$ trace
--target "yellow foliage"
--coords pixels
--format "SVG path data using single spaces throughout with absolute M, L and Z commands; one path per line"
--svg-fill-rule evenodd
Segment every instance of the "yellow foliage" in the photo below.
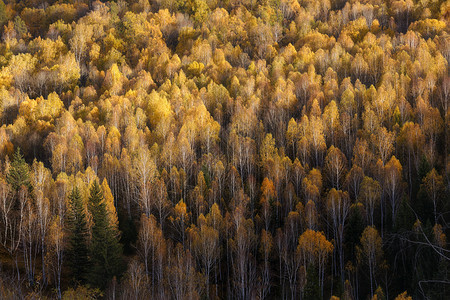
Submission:
M 103 192 L 104 200 L 103 200 L 106 205 L 106 209 L 108 213 L 109 224 L 114 227 L 117 231 L 118 229 L 119 223 L 116 209 L 115 204 L 114 198 L 107 182 L 106 178 L 102 181 L 101 187 Z
M 300 236 L 298 244 L 297 251 L 301 256 L 307 263 L 315 263 L 322 264 L 332 252 L 334 247 L 333 247 L 332 243 L 328 241 L 322 232 L 320 232 L 308 229 Z

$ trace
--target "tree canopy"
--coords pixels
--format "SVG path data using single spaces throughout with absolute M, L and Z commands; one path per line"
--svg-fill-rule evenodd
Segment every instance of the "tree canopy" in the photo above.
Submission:
M 186 1 L 0 0 L 0 277 L 0 298 L 41 298 L 194 299 L 316 299 L 417 298 L 444 299 L 448 295 L 450 200 L 450 1 L 422 0 L 288 0 L 236 1 L 192 0 Z

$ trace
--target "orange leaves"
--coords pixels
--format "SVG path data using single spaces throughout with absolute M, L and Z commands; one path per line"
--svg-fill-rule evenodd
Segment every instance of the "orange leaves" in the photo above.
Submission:
M 364 258 L 368 260 L 368 263 L 374 265 L 379 262 L 383 255 L 382 244 L 382 240 L 376 228 L 372 226 L 367 226 L 364 230 L 361 236 L 360 242 L 361 244 L 361 248 L 358 248 L 360 257 L 362 259 Z
M 206 224 L 202 224 L 204 225 L 200 225 L 200 228 L 195 227 L 191 227 L 188 231 L 191 239 L 192 247 L 193 251 L 199 256 L 199 259 L 213 260 L 216 256 L 219 245 L 218 243 L 219 237 L 219 232 Z
M 302 183 L 305 196 L 307 200 L 312 200 L 316 202 L 319 200 L 322 189 L 322 183 L 323 185 L 321 172 L 317 169 L 312 169 L 307 176 L 303 179 Z
M 175 205 L 174 212 L 176 218 L 175 220 L 182 222 L 188 221 L 188 216 L 187 209 L 186 205 L 182 199 Z
M 438 206 L 440 206 L 440 201 L 445 193 L 445 188 L 444 184 L 443 177 L 437 173 L 436 169 L 433 168 L 423 179 L 423 185 L 427 194 L 429 199 L 433 202 L 435 222 L 436 224 L 438 216 L 437 217 Z
M 55 248 L 56 251 L 62 251 L 63 247 L 63 242 L 66 234 L 62 228 L 59 216 L 57 216 L 51 222 L 49 226 L 49 230 L 48 237 L 50 243 L 50 247 Z
M 44 121 L 48 122 L 47 128 L 48 127 L 52 128 L 53 123 L 56 118 L 60 116 L 64 108 L 64 104 L 56 93 L 49 94 L 47 99 L 40 97 L 34 100 L 33 99 L 29 99 L 21 103 L 19 110 L 19 114 L 23 116 L 28 122 L 33 123 L 40 121 Z
M 116 63 L 114 63 L 108 70 L 106 73 L 104 81 L 104 85 L 107 90 L 109 90 L 111 95 L 117 95 L 122 91 L 122 87 L 125 79 L 126 79 L 119 69 Z
M 446 24 L 444 21 L 433 19 L 426 19 L 424 20 L 420 20 L 415 22 L 410 25 L 410 30 L 412 30 L 418 32 L 423 36 L 426 38 L 430 38 L 438 34 L 446 28 Z
M 423 133 L 421 128 L 419 124 L 412 122 L 406 122 L 402 128 L 398 139 L 398 143 L 405 146 L 410 153 L 417 153 L 422 146 L 425 141 Z
M 131 42 L 135 43 L 138 49 L 151 46 L 153 47 L 159 42 L 162 37 L 162 34 L 160 28 L 156 23 L 156 19 L 147 19 L 147 14 L 144 13 L 136 14 L 130 11 L 127 11 L 124 16 L 123 19 L 126 35 Z
M 268 133 L 265 137 L 261 146 L 260 150 L 260 154 L 261 162 L 265 165 L 269 159 L 273 159 L 273 157 L 277 154 L 277 150 L 275 146 L 275 140 L 272 136 L 272 134 Z
M 331 218 L 337 219 L 335 223 L 335 227 L 342 226 L 349 212 L 350 204 L 350 200 L 348 194 L 348 192 L 344 192 L 340 190 L 333 189 L 329 191 L 327 199 L 327 207 L 328 213 L 333 217 Z
M 101 186 L 104 197 L 104 200 L 103 200 L 106 205 L 106 209 L 108 213 L 108 219 L 110 226 L 114 227 L 116 231 L 117 230 L 118 230 L 119 223 L 117 213 L 116 211 L 114 198 L 112 194 L 106 179 L 105 178 L 102 182 Z
M 383 163 L 385 163 L 391 154 L 394 149 L 393 143 L 395 138 L 393 133 L 388 131 L 385 127 L 381 127 L 376 133 L 371 136 L 372 142 L 378 151 L 378 153 L 382 159 Z
M 214 120 L 208 111 L 203 103 L 198 103 L 189 109 L 188 109 L 185 116 L 184 121 L 179 133 L 178 140 L 181 137 L 186 137 L 189 144 L 193 147 L 197 146 L 200 147 L 206 151 L 210 151 L 212 146 L 218 141 L 219 136 L 220 127 L 219 123 Z
M 315 229 L 317 226 L 318 216 L 317 209 L 315 203 L 311 200 L 309 200 L 306 205 L 305 208 L 305 222 L 308 228 L 311 229 Z
M 300 236 L 297 248 L 297 252 L 302 258 L 306 265 L 313 264 L 323 264 L 326 259 L 330 255 L 334 248 L 331 242 L 328 241 L 322 232 L 320 232 L 308 229 Z
M 276 195 L 275 187 L 274 186 L 272 181 L 266 177 L 266 179 L 265 177 L 261 186 L 261 192 L 263 196 L 264 197 L 268 200 L 269 200 L 273 199 Z
M 369 222 L 368 223 L 373 226 L 374 222 L 374 212 L 377 204 L 379 203 L 381 195 L 381 187 L 378 181 L 366 176 L 362 181 L 360 189 L 359 197 L 360 201 L 364 204 Z
M 148 110 L 147 114 L 149 118 L 150 123 L 158 135 L 164 138 L 166 135 L 173 117 L 173 112 L 169 102 L 167 101 L 166 97 L 159 95 L 157 92 L 153 91 L 148 97 Z
M 190 241 L 191 249 L 202 267 L 205 277 L 206 289 L 206 294 L 209 295 L 209 284 L 210 276 L 211 272 L 220 256 L 219 231 L 201 221 L 204 215 L 200 215 L 199 220 L 199 228 L 193 224 L 188 230 Z
M 446 245 L 446 236 L 444 232 L 443 231 L 442 225 L 438 224 L 435 224 L 435 226 L 433 226 L 433 233 L 434 241 L 439 247 L 444 248 Z
M 262 196 L 260 202 L 259 202 L 261 206 L 261 216 L 263 219 L 265 223 L 265 229 L 269 231 L 269 226 L 272 213 L 272 207 L 274 198 L 276 194 L 275 188 L 272 181 L 266 178 L 265 178 L 262 183 L 261 190 Z
M 344 154 L 337 148 L 331 146 L 328 151 L 327 155 L 325 159 L 325 168 L 327 172 L 327 176 L 333 187 L 339 190 L 344 177 L 346 172 L 347 160 Z
M 137 246 L 141 261 L 130 266 L 130 277 L 142 272 L 139 263 L 145 262 L 145 285 L 152 281 L 144 298 L 183 298 L 193 286 L 199 290 L 192 297 L 265 298 L 299 296 L 305 286 L 307 264 L 321 267 L 321 285 L 338 280 L 352 282 L 353 298 L 367 298 L 368 284 L 353 276 L 364 276 L 366 272 L 343 272 L 345 263 L 355 258 L 353 233 L 361 231 L 364 213 L 367 225 L 378 225 L 389 238 L 402 200 L 408 198 L 421 219 L 432 214 L 423 204 L 434 205 L 435 224 L 444 222 L 445 166 L 450 171 L 446 148 L 450 81 L 447 72 L 450 53 L 445 19 L 448 6 L 435 1 L 385 0 L 343 1 L 339 0 L 221 1 L 138 0 L 113 3 L 92 3 L 59 4 L 35 9 L 7 4 L 3 46 L 0 45 L 0 109 L 4 125 L 0 129 L 0 161 L 20 144 L 29 162 L 36 155 L 43 163 L 33 163 L 30 179 L 35 191 L 32 196 L 22 192 L 20 201 L 13 200 L 9 185 L 0 182 L 0 228 L 7 231 L 0 241 L 11 253 L 24 244 L 11 236 L 26 227 L 31 233 L 48 228 L 49 220 L 63 221 L 69 188 L 78 185 L 86 201 L 89 182 L 104 179 L 102 187 L 110 224 L 118 228 L 117 207 L 127 213 L 123 221 L 138 224 L 134 218 L 143 214 Z M 370 263 L 374 277 L 379 263 L 371 254 L 382 251 L 380 236 L 374 227 L 367 227 L 361 239 L 360 266 Z M 435 225 L 432 244 L 445 244 L 445 229 Z M 420 162 L 423 156 L 434 169 L 423 178 Z M 218 295 L 204 296 L 214 288 L 204 288 L 203 278 L 217 285 Z M 124 230 L 124 241 L 133 240 L 130 231 Z M 16 204 L 24 215 L 22 220 L 13 208 Z M 423 179 L 420 194 L 413 186 Z M 50 22 L 40 24 L 37 15 Z M 43 143 L 47 152 L 38 153 Z M 334 262 L 326 264 L 331 254 Z M 392 267 L 399 270 L 396 259 Z
M 412 300 L 412 298 L 410 295 L 409 297 L 406 291 L 398 295 L 395 299 L 396 300 Z
M 392 218 L 393 223 L 395 223 L 395 219 L 400 202 L 400 197 L 402 189 L 402 166 L 398 159 L 394 155 L 389 161 L 384 168 L 385 187 L 385 191 L 387 192 L 390 202 L 391 206 Z
M 387 164 L 386 164 L 385 168 L 386 176 L 391 177 L 386 179 L 389 182 L 391 182 L 398 179 L 398 180 L 401 179 L 402 173 L 402 166 L 399 160 L 394 156 L 393 155 Z

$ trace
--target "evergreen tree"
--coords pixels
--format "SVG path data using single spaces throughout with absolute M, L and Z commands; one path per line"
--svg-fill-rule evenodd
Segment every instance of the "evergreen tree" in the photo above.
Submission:
M 29 174 L 30 170 L 28 165 L 25 161 L 18 147 L 13 157 L 13 161 L 11 163 L 9 171 L 6 178 L 8 183 L 10 184 L 15 191 L 18 191 L 24 185 L 30 193 L 32 191 L 32 187 Z
M 68 227 L 70 231 L 68 255 L 68 263 L 72 273 L 73 279 L 77 282 L 82 284 L 86 282 L 87 276 L 87 272 L 89 268 L 89 255 L 88 238 L 89 232 L 85 213 L 79 189 L 76 186 L 72 191 L 69 197 L 69 202 L 70 208 L 68 212 Z
M 6 10 L 6 6 L 4 2 L 1 0 L 0 1 L 0 26 L 2 26 L 7 20 Z
M 415 217 L 412 211 L 408 202 L 409 202 L 407 198 L 403 198 L 400 206 L 398 215 L 397 216 L 396 224 L 394 230 L 398 232 L 402 232 L 412 227 L 415 221 Z
M 109 224 L 108 212 L 107 210 L 102 191 L 97 181 L 95 181 L 91 187 L 90 192 L 89 205 L 89 209 L 92 216 L 93 225 L 92 230 L 91 253 L 92 267 L 90 277 L 90 281 L 95 287 L 104 288 L 109 280 L 120 274 L 123 269 L 122 252 L 122 246 L 119 242 L 120 234 L 113 224 Z
M 27 34 L 28 30 L 27 26 L 25 22 L 20 16 L 16 16 L 14 20 L 14 28 L 17 32 L 18 33 L 20 38 Z
M 345 252 L 351 261 L 355 259 L 355 246 L 359 244 L 359 239 L 365 227 L 365 222 L 363 217 L 361 213 L 362 205 L 358 203 L 351 206 L 351 212 L 350 210 L 349 220 L 345 229 L 345 235 L 344 239 L 346 242 Z
M 308 268 L 307 272 L 306 285 L 304 289 L 304 299 L 307 300 L 313 300 L 322 299 L 320 290 L 319 279 L 318 281 L 319 276 L 317 268 L 314 267 L 314 265 L 310 265 Z

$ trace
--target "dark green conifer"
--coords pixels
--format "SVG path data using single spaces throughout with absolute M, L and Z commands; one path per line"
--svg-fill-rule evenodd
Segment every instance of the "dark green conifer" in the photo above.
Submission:
M 69 197 L 69 202 L 70 208 L 68 212 L 67 221 L 68 227 L 70 231 L 69 238 L 68 260 L 68 264 L 71 270 L 73 279 L 78 283 L 83 284 L 87 281 L 87 274 L 89 267 L 89 253 L 88 240 L 89 232 L 85 213 L 79 189 L 76 186 L 72 191 Z
M 108 221 L 108 214 L 104 200 L 102 191 L 97 181 L 95 181 L 90 189 L 89 208 L 93 220 L 91 247 L 91 256 L 92 264 L 91 273 L 89 278 L 91 283 L 95 286 L 100 288 L 104 288 L 109 280 L 110 280 L 115 276 L 119 276 L 123 269 L 122 252 L 122 246 L 119 242 L 119 232 Z
M 306 285 L 304 291 L 304 299 L 307 300 L 317 300 L 322 299 L 320 290 L 318 269 L 313 265 L 309 265 L 307 272 Z
M 1 0 L 0 1 L 0 26 L 1 26 L 6 23 L 7 19 L 6 11 L 6 7 L 5 3 Z
M 12 160 L 9 171 L 6 177 L 7 182 L 11 185 L 14 190 L 17 191 L 24 185 L 30 193 L 32 191 L 32 187 L 29 174 L 30 170 L 28 165 L 25 161 L 20 151 L 20 148 L 17 148 Z

